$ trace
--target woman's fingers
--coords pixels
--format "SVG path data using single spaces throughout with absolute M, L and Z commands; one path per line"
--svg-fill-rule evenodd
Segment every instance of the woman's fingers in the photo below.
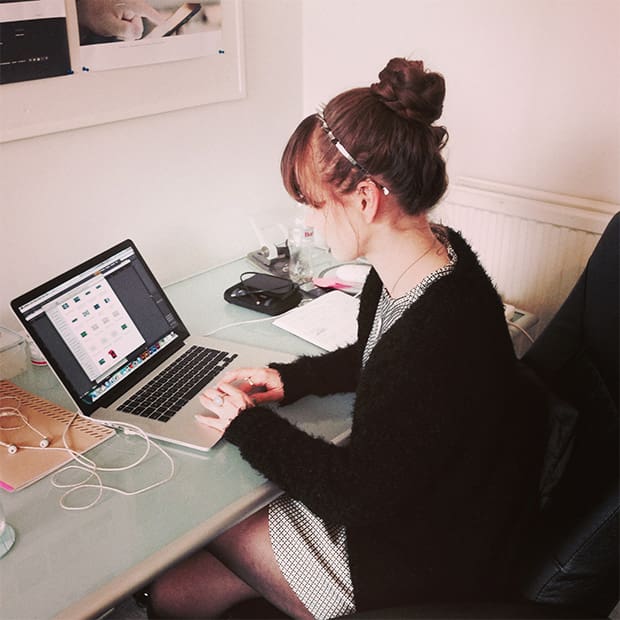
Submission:
M 272 402 L 277 401 L 282 399 L 284 395 L 283 385 L 279 372 L 273 369 L 266 367 L 261 368 L 241 368 L 232 370 L 224 373 L 220 382 L 217 387 L 219 388 L 224 385 L 232 384 L 242 392 L 253 395 L 255 403 Z

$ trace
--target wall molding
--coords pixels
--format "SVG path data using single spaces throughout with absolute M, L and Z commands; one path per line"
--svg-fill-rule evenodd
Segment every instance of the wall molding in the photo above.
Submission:
M 568 195 L 555 193 L 468 177 L 460 177 L 455 185 L 450 188 L 445 200 L 451 202 L 535 221 L 601 234 L 613 214 L 620 211 L 620 205 Z

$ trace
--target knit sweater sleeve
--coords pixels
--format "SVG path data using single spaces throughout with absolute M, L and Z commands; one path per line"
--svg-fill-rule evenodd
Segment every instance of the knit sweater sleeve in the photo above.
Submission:
M 256 469 L 286 492 L 302 501 L 316 513 L 324 517 L 336 517 L 336 522 L 341 522 L 344 516 L 339 502 L 334 506 L 333 499 L 336 480 L 346 476 L 349 447 L 336 447 L 326 441 L 308 434 L 295 426 L 272 410 L 262 407 L 258 407 L 244 412 L 232 421 L 225 434 L 225 439 L 239 447 L 242 456 Z
M 448 444 L 452 440 L 444 434 L 432 432 L 434 414 L 447 408 L 443 401 L 452 397 L 443 373 L 438 375 L 436 365 L 392 370 L 389 375 L 374 373 L 369 385 L 361 385 L 356 398 L 363 400 L 363 411 L 356 406 L 350 445 L 335 446 L 296 427 L 274 411 L 261 407 L 245 411 L 232 421 L 225 434 L 227 440 L 238 446 L 244 459 L 289 495 L 300 500 L 316 514 L 330 522 L 351 526 L 374 524 L 398 517 L 402 512 L 400 489 L 409 488 L 411 493 L 423 496 L 429 481 L 437 477 L 437 469 L 445 465 L 441 460 L 444 449 L 441 444 Z M 418 396 L 414 408 L 408 396 L 410 390 L 416 391 L 417 379 L 423 384 L 434 380 L 438 389 L 434 393 L 434 403 L 429 401 L 430 392 Z M 453 435 L 458 429 L 445 428 L 444 432 Z M 409 374 L 412 370 L 418 376 L 413 383 Z M 385 386 L 385 390 L 376 391 L 378 386 Z
M 287 421 L 276 412 L 262 407 L 245 411 L 235 418 L 226 431 L 225 438 L 239 447 L 242 457 L 289 495 L 300 500 L 324 520 L 349 526 L 366 525 L 397 517 L 402 508 L 399 490 L 407 487 L 423 496 L 425 487 L 436 474 L 436 467 L 428 461 L 429 452 L 437 462 L 443 451 L 438 441 L 448 443 L 448 438 L 432 432 L 437 412 L 447 410 L 446 402 L 452 395 L 441 358 L 429 358 L 427 353 L 435 348 L 435 337 L 428 341 L 422 350 L 410 339 L 413 331 L 422 336 L 432 328 L 427 324 L 417 328 L 414 316 L 409 320 L 393 327 L 373 354 L 360 378 L 356 396 L 350 445 L 335 446 L 319 438 L 311 436 Z M 413 352 L 424 355 L 425 364 L 417 364 Z M 427 384 L 436 386 L 432 391 L 416 389 Z
M 341 392 L 348 392 L 355 391 L 357 383 L 359 364 L 358 344 L 356 343 L 325 354 L 314 356 L 303 356 L 288 364 L 274 363 L 269 365 L 280 373 L 284 388 L 284 397 L 280 404 L 287 405 L 309 394 L 313 394 L 321 396 Z
M 355 527 L 393 523 L 408 512 L 427 509 L 423 502 L 412 502 L 412 498 L 431 498 L 446 471 L 460 471 L 467 462 L 476 460 L 481 452 L 496 444 L 488 438 L 500 423 L 498 395 L 505 389 L 504 377 L 510 376 L 512 350 L 498 297 L 484 282 L 476 286 L 478 278 L 456 277 L 456 273 L 435 283 L 378 342 L 366 365 L 358 376 L 350 444 L 339 447 L 306 433 L 270 409 L 260 407 L 242 412 L 229 426 L 224 437 L 239 448 L 244 459 L 291 496 L 304 502 L 313 512 L 329 522 Z M 360 354 L 354 347 L 326 355 L 322 361 L 302 359 L 282 369 L 287 398 L 292 399 L 322 386 L 341 387 L 355 378 L 346 364 Z M 369 320 L 362 300 L 359 323 L 362 343 Z M 349 376 L 347 380 L 331 378 L 331 374 Z M 302 385 L 306 376 L 311 390 Z
M 269 365 L 280 373 L 284 387 L 284 397 L 280 404 L 287 405 L 309 394 L 321 396 L 342 392 L 351 392 L 356 390 L 358 384 L 362 353 L 372 322 L 381 284 L 376 272 L 372 270 L 362 292 L 358 322 L 358 340 L 353 344 L 318 356 L 302 356 L 292 363 L 286 364 L 274 363 Z

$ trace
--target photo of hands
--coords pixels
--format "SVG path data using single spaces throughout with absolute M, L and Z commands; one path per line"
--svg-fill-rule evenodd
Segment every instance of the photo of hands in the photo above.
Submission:
M 87 71 L 106 70 L 202 57 L 217 54 L 222 47 L 223 8 L 221 0 L 206 0 L 202 2 L 184 2 L 180 0 L 80 0 L 76 3 L 80 45 L 81 66 Z
M 194 3 L 165 0 L 80 0 L 77 4 L 77 11 L 81 45 L 121 42 L 206 32 L 221 29 L 221 1 L 213 2 Z

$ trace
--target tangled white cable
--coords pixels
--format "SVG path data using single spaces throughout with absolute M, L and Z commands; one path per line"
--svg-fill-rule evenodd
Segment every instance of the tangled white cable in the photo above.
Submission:
M 508 325 L 509 325 L 518 329 L 521 333 L 525 335 L 528 340 L 532 343 L 534 343 L 534 340 L 532 336 L 521 326 L 516 322 L 515 321 L 507 320 Z
M 0 422 L 0 431 L 13 431 L 28 427 L 33 432 L 41 438 L 38 446 L 20 446 L 14 443 L 7 443 L 0 440 L 0 445 L 6 447 L 10 455 L 16 454 L 19 448 L 31 448 L 40 449 L 47 448 L 50 443 L 48 438 L 35 427 L 30 422 L 27 417 L 20 410 L 21 402 L 19 398 L 13 396 L 3 397 L 3 402 L 8 400 L 10 404 L 6 404 L 0 405 L 0 420 L 11 418 L 17 418 L 18 422 L 15 426 L 5 426 L 4 422 Z
M 128 423 L 103 421 L 98 419 L 87 418 L 104 426 L 122 430 L 126 435 L 136 435 L 145 440 L 146 448 L 141 456 L 134 462 L 128 465 L 119 467 L 101 467 L 85 456 L 70 449 L 67 443 L 66 434 L 73 420 L 80 414 L 76 413 L 64 431 L 62 438 L 65 449 L 69 451 L 73 459 L 77 461 L 79 465 L 67 465 L 54 474 L 51 479 L 52 485 L 60 489 L 67 489 L 60 498 L 59 502 L 62 508 L 73 511 L 89 509 L 100 501 L 104 491 L 109 491 L 125 496 L 134 496 L 163 485 L 173 477 L 175 470 L 174 460 L 163 448 L 153 441 L 138 427 Z M 126 471 L 138 466 L 146 459 L 153 447 L 167 459 L 169 466 L 169 471 L 163 478 L 151 484 L 133 491 L 128 491 L 104 484 L 99 472 L 105 472 L 110 473 Z M 97 495 L 90 503 L 76 506 L 67 505 L 66 501 L 71 495 L 83 489 L 97 489 Z M 72 470 L 81 471 L 89 475 L 85 479 L 75 482 L 60 482 L 59 478 L 64 474 Z M 94 478 L 96 483 L 89 482 Z
M 162 485 L 170 480 L 174 476 L 175 467 L 173 459 L 163 448 L 153 441 L 139 428 L 129 423 L 111 422 L 90 418 L 86 418 L 104 426 L 122 430 L 126 435 L 138 435 L 145 441 L 146 449 L 136 461 L 126 466 L 114 467 L 100 467 L 91 459 L 70 447 L 68 443 L 67 434 L 72 424 L 82 414 L 75 412 L 62 433 L 62 447 L 51 446 L 48 438 L 30 423 L 26 415 L 20 411 L 21 401 L 16 397 L 4 397 L 16 401 L 0 406 L 0 431 L 16 431 L 27 427 L 41 438 L 38 445 L 30 445 L 11 443 L 0 441 L 0 445 L 6 447 L 10 455 L 15 455 L 20 450 L 62 451 L 70 455 L 78 464 L 67 465 L 52 475 L 51 484 L 58 489 L 66 489 L 59 501 L 61 508 L 68 510 L 85 510 L 97 504 L 106 490 L 126 496 L 137 495 Z M 99 472 L 120 472 L 129 470 L 141 464 L 148 457 L 152 447 L 159 451 L 168 460 L 169 470 L 163 478 L 151 484 L 133 491 L 128 491 L 104 484 Z M 66 503 L 67 498 L 82 489 L 97 489 L 96 498 L 87 504 L 74 506 Z M 62 475 L 74 470 L 83 472 L 88 475 L 83 479 L 76 482 L 63 482 L 59 480 Z M 5 426 L 3 420 L 15 417 L 16 422 L 9 426 Z M 94 478 L 96 482 L 90 482 Z

